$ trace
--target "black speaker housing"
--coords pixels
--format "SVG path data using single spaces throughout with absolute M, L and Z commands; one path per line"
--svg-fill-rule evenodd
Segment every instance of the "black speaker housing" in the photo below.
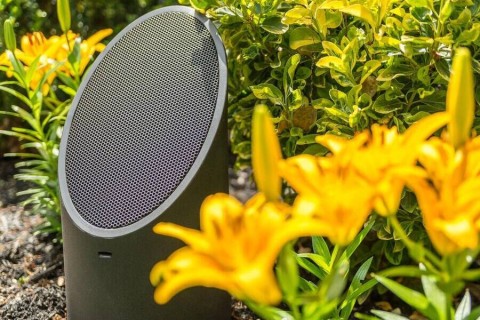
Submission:
M 204 288 L 187 289 L 176 296 L 167 305 L 156 305 L 153 300 L 153 288 L 149 282 L 149 273 L 155 263 L 166 258 L 183 244 L 178 240 L 154 234 L 151 228 L 159 222 L 172 222 L 188 227 L 199 228 L 199 207 L 206 196 L 218 192 L 228 192 L 228 154 L 225 106 L 227 85 L 226 58 L 222 43 L 212 22 L 189 7 L 173 6 L 156 10 L 134 21 L 112 40 L 94 63 L 82 82 L 66 120 L 59 153 L 59 182 L 62 201 L 62 214 L 68 320 L 228 319 L 230 315 L 230 296 L 216 289 Z M 191 120 L 190 115 L 201 118 Z M 192 122 L 199 127 L 191 128 Z

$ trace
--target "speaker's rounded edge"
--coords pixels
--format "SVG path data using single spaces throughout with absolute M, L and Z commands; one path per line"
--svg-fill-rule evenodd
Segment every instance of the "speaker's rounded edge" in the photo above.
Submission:
M 212 21 L 192 8 L 186 6 L 174 5 L 154 10 L 136 19 L 115 36 L 106 47 L 99 55 L 92 65 L 82 81 L 67 116 L 63 130 L 59 149 L 58 168 L 58 176 L 60 195 L 62 205 L 75 225 L 81 230 L 93 236 L 104 238 L 114 238 L 126 235 L 144 227 L 156 219 L 166 210 L 170 207 L 188 186 L 198 172 L 203 163 L 223 120 L 222 118 L 226 116 L 225 107 L 227 96 L 227 78 L 228 78 L 225 48 L 216 28 Z M 114 229 L 105 229 L 94 226 L 82 218 L 77 211 L 69 194 L 65 167 L 66 163 L 66 151 L 69 133 L 73 118 L 83 92 L 88 84 L 91 77 L 105 56 L 115 45 L 119 41 L 130 31 L 138 25 L 147 20 L 153 17 L 168 12 L 180 12 L 193 16 L 203 24 L 209 32 L 214 42 L 217 52 L 219 67 L 219 75 L 218 92 L 216 106 L 207 135 L 198 156 L 182 181 L 172 193 L 161 205 L 146 216 L 138 221 L 127 226 Z

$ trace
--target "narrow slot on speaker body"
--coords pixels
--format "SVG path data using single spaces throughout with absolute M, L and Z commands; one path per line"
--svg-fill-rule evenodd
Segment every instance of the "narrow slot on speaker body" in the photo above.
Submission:
M 99 252 L 98 253 L 98 257 L 102 259 L 108 259 L 112 258 L 112 253 L 110 252 L 105 251 L 101 251 Z

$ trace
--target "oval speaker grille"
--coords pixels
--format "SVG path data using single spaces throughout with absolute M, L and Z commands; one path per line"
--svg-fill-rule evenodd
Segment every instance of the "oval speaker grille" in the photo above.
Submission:
M 197 157 L 207 135 L 217 103 L 219 75 L 218 55 L 211 34 L 201 22 L 191 15 L 179 12 L 166 12 L 149 18 L 138 24 L 123 35 L 104 56 L 91 75 L 82 92 L 72 119 L 66 145 L 65 166 L 66 181 L 72 202 L 80 216 L 93 226 L 106 229 L 115 229 L 135 223 L 150 213 L 167 199 L 183 180 Z

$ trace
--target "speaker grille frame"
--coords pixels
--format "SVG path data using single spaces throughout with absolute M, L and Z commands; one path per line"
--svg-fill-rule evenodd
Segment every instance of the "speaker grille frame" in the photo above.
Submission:
M 159 217 L 182 193 L 194 177 L 201 166 L 212 144 L 224 115 L 224 110 L 227 88 L 227 74 L 225 49 L 216 29 L 211 21 L 191 8 L 182 6 L 170 6 L 153 11 L 137 19 L 118 34 L 98 57 L 85 77 L 72 104 L 64 128 L 59 155 L 59 182 L 62 202 L 66 212 L 71 218 L 77 227 L 86 232 L 95 236 L 111 238 L 121 236 L 136 231 Z M 209 33 L 216 49 L 218 64 L 218 81 L 216 103 L 209 129 L 198 154 L 181 181 L 161 204 L 150 212 L 131 223 L 123 226 L 116 226 L 112 228 L 100 227 L 91 221 L 87 221 L 79 212 L 72 199 L 67 176 L 68 154 L 67 150 L 70 134 L 72 130 L 72 124 L 77 108 L 81 105 L 83 96 L 92 77 L 106 56 L 122 39 L 146 21 L 153 19 L 157 16 L 171 13 L 181 13 L 191 16 L 201 23 Z

